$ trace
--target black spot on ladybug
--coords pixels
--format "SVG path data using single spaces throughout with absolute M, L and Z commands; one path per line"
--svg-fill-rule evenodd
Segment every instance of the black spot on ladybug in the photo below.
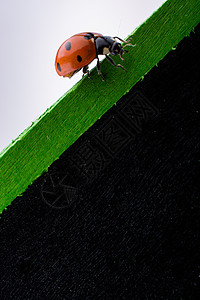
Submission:
M 77 57 L 78 62 L 81 62 L 82 60 L 82 58 L 79 54 Z
M 57 68 L 61 73 L 61 68 L 59 63 L 57 63 Z
M 65 48 L 68 52 L 71 48 L 71 43 L 70 42 L 66 42 L 65 44 Z
M 92 33 L 88 33 L 83 37 L 88 40 L 95 37 L 94 36 Z

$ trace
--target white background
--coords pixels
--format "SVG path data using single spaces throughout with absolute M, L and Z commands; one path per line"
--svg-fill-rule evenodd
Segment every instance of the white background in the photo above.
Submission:
M 71 79 L 61 77 L 57 75 L 54 65 L 57 50 L 62 43 L 68 38 L 74 34 L 81 32 L 88 31 L 98 32 L 105 35 L 125 37 L 141 24 L 156 10 L 166 1 L 162 0 L 112 0 L 108 1 L 102 0 L 97 2 L 93 1 L 81 0 L 76 1 L 70 0 L 0 0 L 0 102 L 0 151 L 5 147 L 57 100 L 81 78 L 82 74 L 77 74 Z

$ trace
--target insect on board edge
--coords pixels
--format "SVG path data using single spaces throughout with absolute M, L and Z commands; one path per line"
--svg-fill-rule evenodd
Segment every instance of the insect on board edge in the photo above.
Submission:
M 91 80 L 90 72 L 88 66 L 94 59 L 97 59 L 97 65 L 96 65 L 98 73 L 101 77 L 104 82 L 105 80 L 100 69 L 99 55 L 105 55 L 106 59 L 114 66 L 122 69 L 127 72 L 125 68 L 120 64 L 116 64 L 113 60 L 108 54 L 110 54 L 114 56 L 119 55 L 122 60 L 124 60 L 122 56 L 124 52 L 128 52 L 124 47 L 130 45 L 129 41 L 125 41 L 118 37 L 103 36 L 103 35 L 99 33 L 89 32 L 84 32 L 82 33 L 76 34 L 71 37 L 64 42 L 60 47 L 57 52 L 55 63 L 55 67 L 58 75 L 70 78 L 76 73 L 82 69 L 83 75 L 88 74 L 88 76 Z M 122 46 L 120 42 L 124 43 L 124 46 Z

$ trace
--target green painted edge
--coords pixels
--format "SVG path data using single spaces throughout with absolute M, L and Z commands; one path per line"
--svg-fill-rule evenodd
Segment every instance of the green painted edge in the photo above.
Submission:
M 191 32 L 200 21 L 200 0 L 168 0 L 145 22 L 132 34 L 132 44 L 136 44 L 136 47 L 129 47 L 129 53 L 124 55 L 125 60 L 122 65 L 129 71 L 126 73 L 120 69 L 116 69 L 108 62 L 104 60 L 101 66 L 102 71 L 107 81 L 106 85 L 97 74 L 96 70 L 91 71 L 93 80 L 90 80 L 86 77 L 80 81 L 50 108 L 35 122 L 20 135 L 17 139 L 1 152 L 0 157 L 0 213 L 18 196 L 22 194 L 33 181 L 45 171 L 47 171 L 49 166 L 92 125 L 126 93 L 174 47 L 186 36 Z M 120 59 L 116 57 L 115 61 L 119 63 Z

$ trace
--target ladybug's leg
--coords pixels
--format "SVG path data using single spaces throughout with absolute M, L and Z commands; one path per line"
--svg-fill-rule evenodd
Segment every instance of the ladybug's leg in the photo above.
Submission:
M 122 65 L 118 64 L 116 64 L 110 56 L 106 55 L 105 55 L 107 60 L 113 65 L 113 66 L 122 68 L 123 70 L 127 72 L 127 71 Z
M 87 64 L 86 66 L 84 66 L 82 70 L 83 72 L 83 76 L 81 77 L 84 77 L 84 74 L 88 74 L 88 76 L 92 81 L 92 78 L 91 78 L 88 66 Z
M 100 64 L 98 56 L 97 58 L 97 65 L 96 65 L 98 73 L 101 77 L 104 82 L 106 82 L 106 81 L 103 76 L 100 69 Z
M 112 38 L 117 39 L 119 39 L 121 42 L 126 43 L 130 40 L 126 41 L 116 36 Z
M 125 46 L 131 45 L 131 46 L 134 46 L 131 43 L 129 43 L 132 37 L 131 35 L 128 40 L 126 41 L 118 37 L 117 36 L 113 37 L 114 39 L 117 39 L 124 43 L 124 44 L 127 44 Z M 129 43 L 129 44 L 128 43 Z

